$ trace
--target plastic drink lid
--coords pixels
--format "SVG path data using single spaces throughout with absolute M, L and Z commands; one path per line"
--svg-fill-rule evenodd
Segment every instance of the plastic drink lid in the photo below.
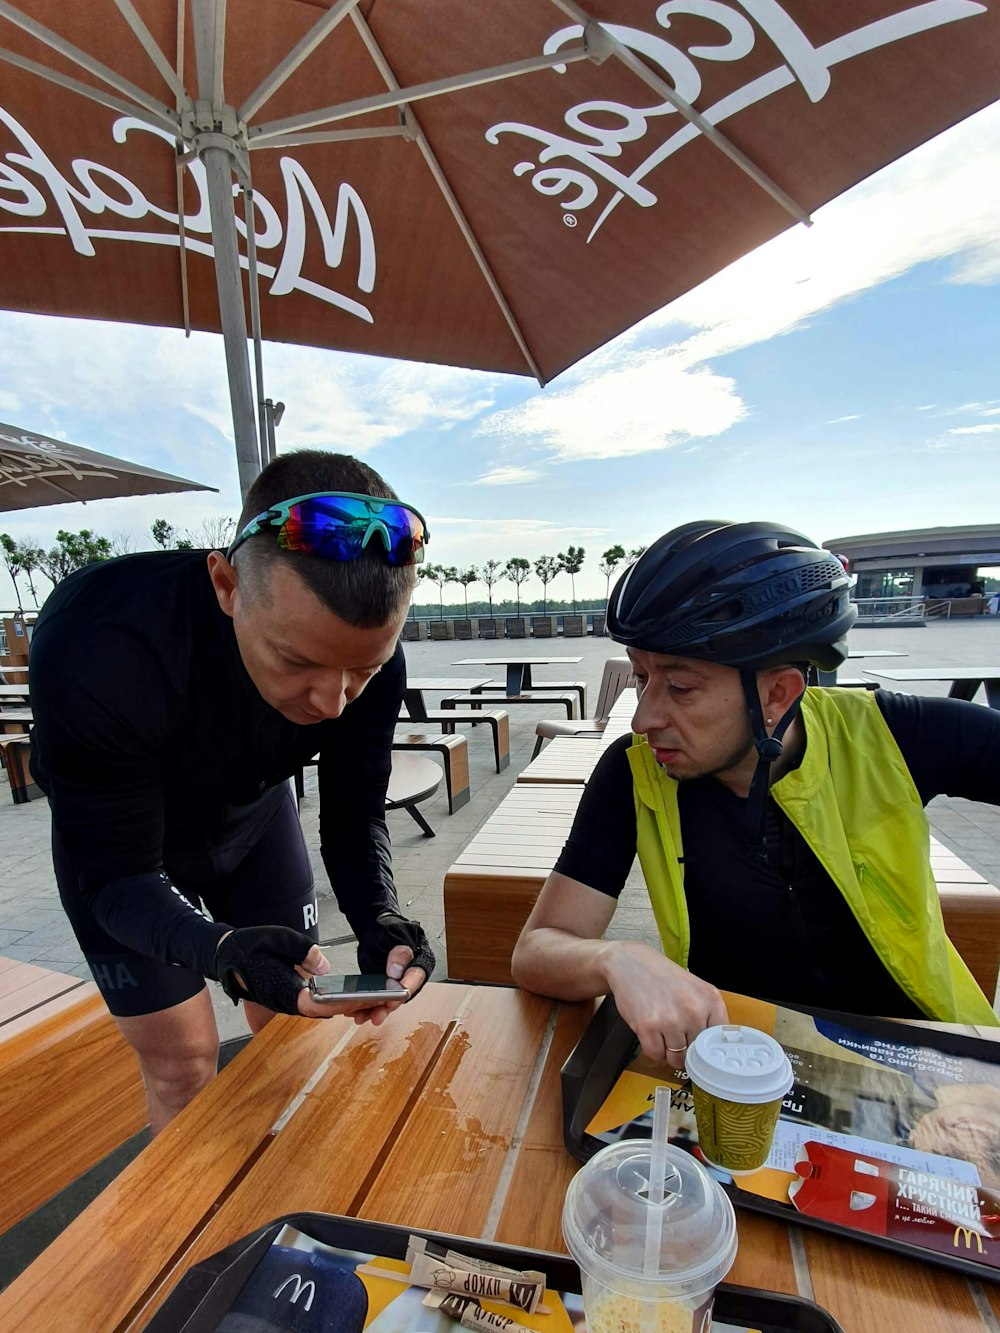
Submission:
M 685 1062 L 686 1071 L 692 1082 L 704 1091 L 722 1099 L 750 1103 L 764 1103 L 786 1095 L 794 1082 L 791 1064 L 781 1045 L 771 1036 L 753 1028 L 740 1025 L 720 1025 L 704 1029 L 688 1047 Z
M 650 1140 L 625 1140 L 599 1151 L 571 1181 L 565 1200 L 561 1227 L 569 1250 L 583 1272 L 615 1293 L 639 1299 L 680 1299 L 701 1296 L 722 1281 L 735 1259 L 737 1244 L 735 1213 L 728 1197 L 702 1166 L 686 1151 L 667 1145 L 663 1203 L 653 1205 L 648 1198 L 651 1161 Z M 647 1271 L 646 1256 L 648 1220 L 654 1207 L 661 1211 L 659 1246 L 653 1271 Z

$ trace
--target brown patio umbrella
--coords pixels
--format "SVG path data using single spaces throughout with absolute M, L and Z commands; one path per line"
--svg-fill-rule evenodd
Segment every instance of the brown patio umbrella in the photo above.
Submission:
M 0 423 L 0 513 L 78 501 L 91 501 L 108 498 L 197 490 L 216 490 L 208 486 L 45 436 Z
M 542 382 L 879 168 L 998 97 L 1000 4 L 963 0 L 588 0 L 189 0 L 0 0 L 0 304 L 11 309 L 224 330 L 243 490 L 259 466 L 241 267 L 256 275 L 246 290 L 268 338 L 534 376 Z M 234 214 L 233 195 L 252 186 L 252 229 Z

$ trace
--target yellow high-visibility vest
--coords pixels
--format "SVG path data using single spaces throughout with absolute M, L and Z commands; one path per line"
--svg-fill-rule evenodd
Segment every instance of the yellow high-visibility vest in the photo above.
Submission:
M 915 784 L 873 695 L 870 691 L 809 688 L 800 707 L 808 741 L 802 764 L 772 785 L 772 795 L 825 868 L 892 978 L 928 1019 L 995 1026 L 1000 1020 L 945 932 L 938 893 L 929 861 L 929 828 Z M 633 777 L 637 827 L 637 850 L 665 955 L 686 968 L 690 949 L 690 925 L 684 889 L 683 847 L 676 782 L 661 769 L 644 737 L 634 736 L 628 755 Z

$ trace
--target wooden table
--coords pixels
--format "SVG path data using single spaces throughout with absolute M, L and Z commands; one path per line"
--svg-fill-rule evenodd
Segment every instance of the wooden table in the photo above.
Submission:
M 578 663 L 582 660 L 580 656 L 548 656 L 528 655 L 510 656 L 506 655 L 495 657 L 467 658 L 451 664 L 455 666 L 486 666 L 495 667 L 504 666 L 506 670 L 506 694 L 510 697 L 516 697 L 533 688 L 545 687 L 532 682 L 532 667 L 538 665 L 571 664 Z
M 423 696 L 424 692 L 456 693 L 462 691 L 472 691 L 481 689 L 490 683 L 491 677 L 418 677 L 408 678 L 403 699 L 410 720 L 417 722 L 428 722 L 426 703 Z
M 559 1069 L 590 1019 L 592 1004 L 562 1005 L 514 990 L 433 984 L 377 1031 L 338 1018 L 319 1023 L 278 1016 L 0 1297 L 0 1329 L 141 1330 L 187 1267 L 283 1213 L 318 1210 L 563 1252 L 559 1218 L 565 1189 L 577 1167 L 562 1145 Z M 986 1333 L 1000 1308 L 999 1292 L 916 1260 L 897 1259 L 876 1249 L 739 1211 L 739 1252 L 730 1281 L 812 1297 L 828 1308 L 850 1333 L 881 1333 L 897 1328 L 922 1333 Z
M 910 668 L 900 668 L 872 670 L 865 669 L 865 674 L 897 683 L 906 683 L 928 681 L 951 682 L 949 697 L 964 700 L 972 700 L 980 686 L 984 686 L 988 703 L 991 708 L 1000 708 L 1000 665 L 985 666 Z

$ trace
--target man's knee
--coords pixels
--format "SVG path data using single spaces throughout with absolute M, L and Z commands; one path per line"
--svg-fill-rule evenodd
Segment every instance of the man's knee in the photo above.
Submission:
M 162 1051 L 154 1055 L 138 1053 L 143 1077 L 148 1093 L 175 1112 L 187 1105 L 211 1080 L 217 1071 L 218 1057 L 218 1042 L 208 1049 L 179 1052 Z

